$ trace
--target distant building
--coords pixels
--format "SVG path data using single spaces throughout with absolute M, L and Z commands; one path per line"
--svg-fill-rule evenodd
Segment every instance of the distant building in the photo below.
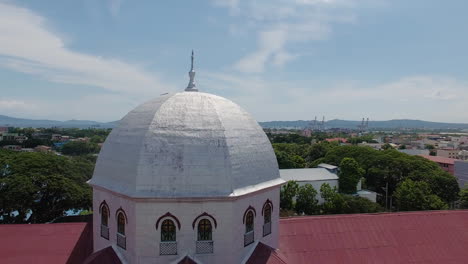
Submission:
M 406 154 L 414 156 L 417 155 L 425 155 L 429 156 L 430 155 L 430 151 L 426 149 L 399 149 L 398 151 Z
M 32 138 L 36 139 L 40 139 L 47 140 L 51 138 L 51 135 L 48 133 L 36 132 L 32 134 Z
M 432 161 L 438 163 L 441 168 L 446 171 L 453 175 L 454 175 L 454 164 L 456 160 L 456 159 L 449 158 L 437 156 L 422 155 L 418 155 Z
M 356 194 L 357 194 L 357 196 L 365 198 L 373 202 L 376 202 L 377 200 L 377 193 L 373 191 L 367 190 L 358 190 Z
M 9 131 L 9 127 L 0 127 L 0 134 L 3 133 L 8 133 Z
M 449 158 L 456 159 L 458 159 L 458 154 L 460 151 L 461 150 L 446 148 L 442 148 L 437 150 L 437 156 Z
M 19 136 L 18 135 L 18 133 L 2 133 L 0 139 L 0 141 L 15 141 L 15 137 Z
M 32 148 L 21 148 L 20 151 L 23 152 L 33 152 L 36 151 Z
M 297 169 L 280 169 L 280 177 L 285 181 L 296 181 L 300 187 L 306 184 L 311 184 L 317 192 L 316 198 L 321 205 L 324 201 L 322 197 L 321 198 L 320 187 L 325 183 L 329 184 L 332 188 L 336 187 L 338 190 L 338 176 L 327 169 L 323 168 L 301 168 Z
M 52 134 L 51 139 L 53 141 L 61 141 L 62 137 L 62 135 L 58 134 Z
M 19 145 L 6 145 L 1 148 L 15 151 L 21 151 L 22 147 Z
M 305 137 L 311 137 L 312 134 L 312 130 L 310 129 L 305 129 L 301 131 L 301 135 Z
M 38 145 L 40 146 L 36 146 L 34 149 L 34 151 L 39 152 L 49 152 L 51 151 L 51 147 L 43 145 Z
M 337 174 L 338 172 L 339 167 L 334 165 L 324 163 L 320 163 L 320 164 L 316 166 L 319 168 L 324 168 L 328 170 L 328 171 L 332 173 Z
M 336 142 L 343 143 L 347 143 L 347 139 L 345 138 L 327 138 L 329 139 L 324 139 L 328 142 Z
M 362 142 L 364 143 L 360 143 L 357 145 L 362 146 L 370 147 L 376 150 L 381 150 L 383 145 L 384 144 L 378 143 L 372 143 Z
M 19 136 L 15 136 L 14 140 L 17 142 L 22 143 L 27 140 L 28 140 L 28 137 L 21 135 L 17 135 Z

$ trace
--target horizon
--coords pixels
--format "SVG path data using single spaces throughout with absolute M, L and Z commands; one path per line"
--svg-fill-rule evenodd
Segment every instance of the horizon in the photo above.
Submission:
M 117 120 L 109 121 L 101 121 L 82 119 L 66 119 L 62 120 L 56 119 L 51 119 L 45 118 L 43 119 L 16 117 L 8 115 L 4 115 L 0 114 L 0 116 L 4 116 L 10 118 L 30 120 L 34 120 L 55 121 L 63 122 L 78 121 L 85 121 L 103 123 L 109 123 L 118 122 L 121 118 Z M 397 119 L 377 120 L 373 120 L 369 119 L 369 123 L 373 122 L 377 122 L 400 121 L 415 121 L 428 122 L 436 123 L 459 124 L 468 124 L 468 122 L 465 123 L 461 122 L 449 122 L 437 121 L 433 121 L 418 119 L 410 119 L 404 118 L 406 119 Z M 308 120 L 304 119 L 295 119 L 291 120 L 276 120 L 256 121 L 260 123 L 277 122 L 298 122 L 302 121 L 306 122 L 315 121 L 312 119 Z M 363 120 L 355 120 L 335 118 L 334 119 L 326 120 L 324 122 L 335 121 L 359 122 Z M 321 120 L 317 120 L 317 122 L 321 122 Z
M 305 0 L 283 1 L 210 0 L 184 3 L 143 1 L 137 3 L 126 0 L 90 1 L 49 1 L 45 3 L 34 1 L 0 0 L 0 76 L 1 80 L 0 114 L 28 119 L 116 121 L 140 104 L 164 93 L 182 92 L 187 85 L 191 50 L 195 50 L 195 81 L 199 90 L 228 98 L 245 109 L 261 122 L 278 121 L 313 120 L 314 116 L 353 121 L 369 117 L 371 121 L 403 119 L 450 123 L 468 123 L 468 79 L 464 70 L 468 68 L 467 54 L 468 36 L 466 30 L 468 1 L 455 0 L 447 4 L 443 1 L 363 0 Z

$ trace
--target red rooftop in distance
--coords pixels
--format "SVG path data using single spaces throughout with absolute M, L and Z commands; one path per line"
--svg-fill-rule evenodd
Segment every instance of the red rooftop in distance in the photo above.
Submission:
M 438 163 L 441 168 L 445 171 L 449 172 L 452 175 L 454 175 L 454 164 L 456 160 L 456 159 L 449 158 L 438 156 L 422 155 L 418 155 L 420 156 L 427 159 L 432 161 Z

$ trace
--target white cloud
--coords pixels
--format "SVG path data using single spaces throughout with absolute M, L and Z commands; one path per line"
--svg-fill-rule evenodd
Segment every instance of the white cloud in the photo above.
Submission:
M 26 101 L 7 99 L 0 99 L 0 111 L 4 112 L 17 111 L 33 110 L 36 109 L 36 106 L 30 103 L 24 102 Z
M 36 75 L 54 82 L 88 85 L 102 88 L 109 91 L 125 93 L 137 93 L 141 95 L 156 94 L 160 92 L 173 89 L 171 85 L 164 84 L 155 74 L 151 74 L 138 66 L 126 63 L 118 59 L 102 57 L 73 51 L 67 48 L 62 38 L 47 27 L 47 21 L 42 17 L 27 9 L 6 3 L 0 3 L 0 67 L 4 67 L 18 71 Z
M 331 35 L 333 23 L 355 23 L 356 17 L 352 11 L 355 6 L 355 0 L 300 0 L 236 1 L 227 1 L 215 0 L 215 4 L 229 7 L 232 15 L 240 17 L 242 22 L 238 22 L 243 26 L 230 25 L 229 31 L 239 35 L 239 28 L 244 28 L 244 30 L 253 30 L 257 36 L 257 46 L 256 50 L 247 55 L 234 64 L 234 68 L 242 72 L 256 73 L 263 72 L 268 64 L 275 66 L 281 66 L 304 53 L 300 54 L 291 50 L 290 44 L 308 42 L 327 39 Z
M 327 86 L 310 80 L 300 82 L 288 81 L 278 81 L 251 75 L 237 75 L 214 73 L 206 73 L 201 81 L 206 89 L 217 94 L 222 94 L 243 106 L 260 121 L 277 120 L 310 120 L 317 116 L 326 116 L 327 120 L 335 118 L 359 120 L 363 117 L 369 117 L 373 120 L 397 119 L 404 118 L 448 122 L 468 122 L 468 93 L 468 83 L 448 77 L 440 76 L 410 76 L 386 83 L 382 83 L 373 85 L 367 84 L 367 80 L 357 81 L 346 81 Z
M 123 0 L 109 0 L 109 9 L 112 16 L 114 17 L 118 16 L 119 12 L 120 12 L 121 6 L 123 2 Z

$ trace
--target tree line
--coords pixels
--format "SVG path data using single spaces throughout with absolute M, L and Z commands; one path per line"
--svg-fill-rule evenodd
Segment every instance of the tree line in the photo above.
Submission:
M 456 178 L 443 170 L 437 164 L 422 157 L 408 155 L 391 148 L 384 150 L 378 150 L 368 147 L 353 145 L 341 145 L 324 141 L 316 144 L 290 143 L 272 143 L 280 169 L 315 167 L 322 162 L 342 167 L 341 169 L 348 172 L 340 174 L 349 176 L 340 179 L 340 188 L 339 193 L 346 194 L 352 194 L 354 184 L 358 178 L 362 178 L 365 188 L 377 192 L 381 198 L 379 202 L 382 207 L 388 205 L 388 209 L 395 210 L 425 210 L 450 208 L 457 204 L 463 207 L 468 195 L 466 190 L 460 190 Z
M 5 150 L 0 150 L 0 223 L 42 223 L 49 222 L 71 210 L 91 209 L 92 201 L 92 190 L 86 182 L 92 175 L 96 158 L 92 156 L 84 156 L 74 157 L 60 156 L 49 153 L 23 152 L 16 152 Z

